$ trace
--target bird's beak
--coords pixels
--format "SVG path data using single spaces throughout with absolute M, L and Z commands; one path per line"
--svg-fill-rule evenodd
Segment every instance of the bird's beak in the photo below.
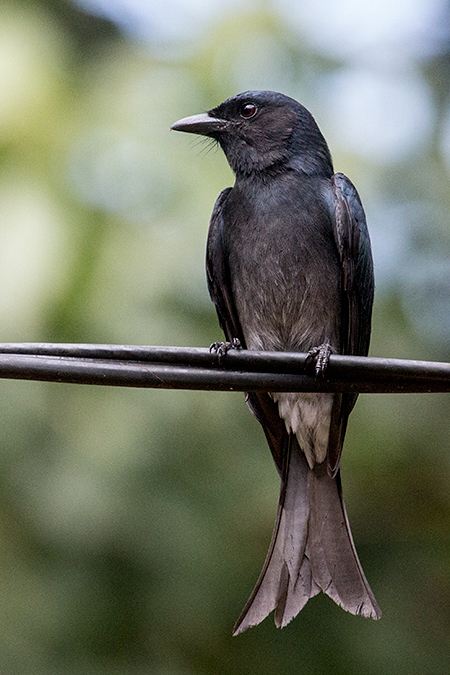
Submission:
M 224 129 L 227 123 L 225 120 L 210 116 L 209 113 L 204 113 L 184 118 L 176 122 L 171 126 L 171 130 L 181 131 L 191 133 L 208 136 L 212 135 Z

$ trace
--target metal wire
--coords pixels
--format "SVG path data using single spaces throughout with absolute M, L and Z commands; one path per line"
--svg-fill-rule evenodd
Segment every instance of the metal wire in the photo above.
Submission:
M 303 353 L 267 352 L 232 350 L 221 358 L 207 349 L 193 348 L 146 346 L 36 343 L 0 343 L 0 378 L 34 380 L 82 384 L 155 388 L 239 391 L 292 391 L 382 393 L 450 392 L 450 364 L 446 363 L 338 355 L 332 355 L 324 377 L 315 377 L 313 364 Z

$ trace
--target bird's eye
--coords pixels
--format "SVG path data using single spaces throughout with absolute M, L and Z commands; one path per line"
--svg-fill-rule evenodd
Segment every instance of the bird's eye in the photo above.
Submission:
M 240 115 L 244 118 L 250 118 L 252 117 L 256 114 L 257 110 L 257 106 L 251 103 L 246 103 L 241 107 L 240 111 Z

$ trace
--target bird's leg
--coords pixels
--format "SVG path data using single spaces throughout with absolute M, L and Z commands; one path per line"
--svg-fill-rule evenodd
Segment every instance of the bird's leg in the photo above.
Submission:
M 237 350 L 242 348 L 240 340 L 234 337 L 231 341 L 221 342 L 215 342 L 210 345 L 210 352 L 215 353 L 218 355 L 219 362 L 226 355 L 228 351 L 235 349 Z
M 324 343 L 319 346 L 313 348 L 308 351 L 307 356 L 305 360 L 305 368 L 315 359 L 315 370 L 316 376 L 320 376 L 323 377 L 329 362 L 329 358 L 332 351 L 330 343 Z

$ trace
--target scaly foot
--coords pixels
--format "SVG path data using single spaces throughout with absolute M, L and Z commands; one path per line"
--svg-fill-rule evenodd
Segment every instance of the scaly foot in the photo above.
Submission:
M 315 370 L 316 376 L 324 377 L 325 371 L 327 367 L 329 362 L 329 358 L 332 352 L 331 347 L 329 343 L 324 343 L 319 346 L 310 349 L 307 355 L 305 362 L 305 368 L 315 359 Z
M 210 345 L 210 352 L 215 353 L 218 355 L 219 362 L 226 355 L 228 351 L 235 349 L 238 350 L 242 347 L 239 339 L 234 338 L 230 341 L 224 342 L 215 342 Z

